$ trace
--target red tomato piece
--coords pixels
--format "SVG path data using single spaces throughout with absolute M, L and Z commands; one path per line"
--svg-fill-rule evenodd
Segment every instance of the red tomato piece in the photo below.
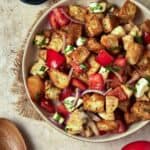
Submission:
M 68 24 L 70 21 L 68 18 L 67 16 L 66 18 L 65 12 L 66 14 L 65 9 L 66 8 L 58 7 L 60 8 L 55 8 L 50 12 L 49 16 L 50 24 L 52 27 L 52 28 L 56 28 L 55 29 L 63 26 Z
M 115 65 L 121 67 L 125 67 L 126 65 L 126 59 L 122 57 L 119 57 L 115 59 L 114 64 Z
M 41 107 L 50 113 L 54 113 L 55 111 L 53 104 L 51 103 L 47 100 L 43 99 L 40 104 Z
M 58 104 L 56 107 L 56 111 L 65 117 L 65 118 L 68 117 L 69 113 L 66 108 L 63 104 Z
M 121 101 L 127 100 L 127 96 L 122 88 L 120 86 L 118 87 L 117 87 L 109 92 L 108 93 L 107 95 L 111 96 L 115 96 Z
M 77 79 L 73 78 L 75 79 L 72 79 L 72 85 L 75 87 L 79 88 L 81 90 L 86 90 L 87 89 L 87 85 L 86 87 L 85 82 L 84 84 L 81 80 Z
M 146 32 L 144 32 L 144 41 L 146 44 L 150 44 L 150 33 Z
M 137 142 L 133 142 L 128 144 L 121 149 L 123 150 L 150 150 L 150 142 L 148 141 L 135 141 Z
M 89 83 L 89 88 L 91 89 L 100 90 L 104 90 L 105 85 L 104 80 L 101 74 L 97 73 L 92 75 L 89 77 L 88 85 Z
M 49 15 L 49 18 L 50 24 L 52 27 L 52 28 L 56 29 L 60 27 L 57 21 L 54 13 L 52 11 Z
M 114 59 L 106 50 L 101 50 L 96 58 L 96 60 L 100 65 L 105 66 L 106 66 L 112 63 Z
M 65 57 L 61 54 L 51 49 L 48 49 L 47 52 L 46 65 L 50 68 L 57 68 L 64 64 L 65 62 Z
M 60 99 L 63 100 L 68 97 L 72 95 L 72 89 L 68 87 L 68 88 L 63 89 L 62 93 L 60 95 Z

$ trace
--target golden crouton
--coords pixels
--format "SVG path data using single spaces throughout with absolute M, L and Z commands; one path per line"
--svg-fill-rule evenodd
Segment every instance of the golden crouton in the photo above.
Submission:
M 59 71 L 55 69 L 50 69 L 48 72 L 50 78 L 55 86 L 61 89 L 62 89 L 66 88 L 69 84 L 69 79 L 67 75 L 62 72 Z
M 97 57 L 95 55 L 91 55 L 88 59 L 88 63 L 90 66 L 89 70 L 87 72 L 88 76 L 89 76 L 97 72 L 100 67 L 100 64 L 96 62 L 95 58 Z
M 33 101 L 34 100 L 39 100 L 40 96 L 44 93 L 44 84 L 42 80 L 41 80 L 39 76 L 30 76 L 27 80 L 27 84 L 30 95 Z
M 92 52 L 97 53 L 99 53 L 100 50 L 104 48 L 98 41 L 97 42 L 95 38 L 89 38 L 86 43 L 86 47 Z
M 86 122 L 87 121 L 87 117 L 85 113 L 77 109 L 78 110 L 76 110 L 70 114 L 69 119 L 67 121 L 66 127 L 66 131 L 71 134 L 79 134 L 84 130 L 83 126 Z
M 139 118 L 133 113 L 126 112 L 125 114 L 124 112 L 124 117 L 126 124 L 131 124 L 137 121 L 139 121 Z
M 55 100 L 59 100 L 59 96 L 61 92 L 61 90 L 56 87 L 54 87 L 50 81 L 46 81 L 45 84 L 45 97 L 46 99 Z
M 86 17 L 86 25 L 85 25 L 87 33 L 88 36 L 91 37 L 97 36 L 101 34 L 103 30 L 102 23 L 102 22 L 96 15 L 92 14 L 87 14 Z
M 79 47 L 70 54 L 69 56 L 72 60 L 74 62 L 77 64 L 81 64 L 82 63 L 87 59 L 90 54 L 90 53 L 86 47 L 82 46 Z
M 62 28 L 62 29 L 66 34 L 65 33 L 66 43 L 68 45 L 73 45 L 76 41 L 82 34 L 82 25 L 81 24 L 71 23 L 70 24 Z
M 119 12 L 118 13 L 118 17 L 120 17 L 123 21 L 127 20 L 125 21 L 133 20 L 135 17 L 137 11 L 137 7 L 134 3 L 129 0 L 127 0 L 121 8 Z
M 87 12 L 87 9 L 84 8 L 80 6 L 74 5 L 70 5 L 69 8 L 69 15 L 75 19 L 80 21 L 83 22 L 85 21 L 85 16 Z
M 123 44 L 125 50 L 128 50 L 128 47 L 132 44 L 134 43 L 134 37 L 130 35 L 127 35 L 122 38 Z
M 124 112 L 127 112 L 129 108 L 130 102 L 128 99 L 127 101 L 123 101 L 119 102 L 119 104 L 118 108 Z
M 119 23 L 118 18 L 116 16 L 110 15 L 112 16 L 108 15 L 104 18 L 103 17 L 102 25 L 103 23 L 103 28 L 105 33 L 110 33 Z
M 128 47 L 126 54 L 126 58 L 129 64 L 133 65 L 137 64 L 140 59 L 141 55 L 142 57 L 143 50 L 143 46 L 137 43 L 131 43 Z
M 111 35 L 103 35 L 101 38 L 101 44 L 107 48 L 108 49 L 116 48 L 119 47 L 119 42 L 117 36 L 113 35 L 109 34 Z
M 47 48 L 52 49 L 58 52 L 61 51 L 64 45 L 64 42 L 61 32 L 56 32 L 58 31 L 54 32 L 53 32 L 50 43 L 49 44 Z
M 73 77 L 80 79 L 82 81 L 87 84 L 88 80 L 88 75 L 85 73 L 78 73 L 74 71 L 73 73 Z
M 86 96 L 86 94 L 83 98 L 84 102 L 83 100 L 83 106 L 85 110 L 97 113 L 104 112 L 104 96 L 98 94 L 94 94 L 91 96 Z
M 46 49 L 42 49 L 38 51 L 40 52 L 38 54 L 39 58 L 44 59 L 42 60 L 46 60 L 47 54 L 47 50 Z
M 150 32 L 150 20 L 148 19 L 146 20 L 145 20 L 143 24 L 141 26 L 142 31 L 146 32 Z
M 106 120 L 102 120 L 98 122 L 97 121 L 97 126 L 100 132 L 101 131 L 106 131 L 104 132 L 112 131 L 116 129 L 117 129 L 118 126 L 116 121 Z
M 150 120 L 150 102 L 137 101 L 139 102 L 135 102 L 131 109 L 132 114 L 133 113 L 142 120 Z

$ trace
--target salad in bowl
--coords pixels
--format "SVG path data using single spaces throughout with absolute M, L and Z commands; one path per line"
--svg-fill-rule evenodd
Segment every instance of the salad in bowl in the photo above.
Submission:
M 91 2 L 88 6 L 78 5 L 74 3 L 69 5 L 63 5 L 56 7 L 49 12 L 47 21 L 49 26 L 35 35 L 33 42 L 34 46 L 38 51 L 37 58 L 35 62 L 30 66 L 30 70 L 27 79 L 27 85 L 31 98 L 47 115 L 49 120 L 69 134 L 87 138 L 127 132 L 130 125 L 143 120 L 150 120 L 150 50 L 149 46 L 150 42 L 150 20 L 146 20 L 137 25 L 134 20 L 139 10 L 139 9 L 134 2 L 128 0 L 120 7 L 107 1 Z

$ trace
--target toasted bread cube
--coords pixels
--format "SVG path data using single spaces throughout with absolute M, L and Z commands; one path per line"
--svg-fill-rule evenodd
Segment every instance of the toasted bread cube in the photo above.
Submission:
M 50 69 L 48 73 L 50 78 L 55 86 L 58 88 L 62 89 L 66 88 L 69 84 L 69 79 L 67 75 L 62 72 L 61 72 L 58 70 L 54 69 Z
M 39 58 L 44 60 L 45 62 L 47 55 L 47 50 L 46 49 L 42 49 L 38 51 L 40 52 L 38 54 Z
M 119 12 L 118 13 L 118 18 L 119 16 L 122 20 L 126 21 L 133 20 L 135 17 L 137 11 L 137 7 L 134 3 L 129 0 L 127 0 L 121 8 Z
M 119 104 L 119 101 L 117 97 L 113 96 L 106 96 L 106 112 L 109 113 L 113 113 L 115 111 Z
M 73 111 L 70 115 L 68 120 L 67 121 L 66 128 L 67 132 L 74 135 L 75 134 L 79 134 L 84 130 L 83 126 L 86 122 L 87 121 L 87 117 L 85 113 L 77 109 L 78 110 Z
M 128 97 L 129 99 L 133 94 L 133 90 L 128 87 L 125 85 L 121 85 L 121 87 L 124 91 Z
M 134 39 L 133 36 L 129 35 L 127 35 L 122 38 L 125 51 L 126 50 L 127 51 L 129 46 L 134 43 Z
M 85 21 L 85 16 L 87 12 L 87 9 L 77 5 L 69 5 L 69 15 L 75 19 L 80 21 L 83 22 Z
M 106 131 L 104 132 L 112 131 L 116 129 L 117 129 L 118 126 L 116 121 L 104 120 L 100 120 L 102 121 L 97 122 L 97 126 L 100 132 L 101 131 Z
M 123 35 L 124 37 L 126 33 L 123 27 L 122 26 L 118 26 L 112 30 L 111 34 L 115 35 L 119 38 L 123 37 Z
M 146 32 L 150 32 L 150 19 L 146 19 L 148 20 L 145 20 L 143 24 L 141 26 L 142 31 Z
M 131 43 L 128 47 L 126 54 L 126 58 L 129 63 L 129 64 L 133 65 L 137 64 L 140 59 L 141 55 L 142 57 L 143 50 L 143 46 L 137 43 Z
M 119 104 L 118 108 L 124 112 L 127 112 L 129 108 L 130 102 L 129 100 L 125 101 L 120 101 Z
M 39 100 L 40 96 L 44 93 L 44 84 L 40 77 L 38 76 L 30 76 L 29 78 L 28 76 L 27 83 L 28 89 L 31 97 L 33 101 L 34 100 Z
M 99 70 L 100 66 L 100 64 L 96 62 L 95 58 L 97 57 L 95 55 L 91 55 L 88 60 L 88 62 L 90 66 L 90 67 L 87 73 L 88 75 L 89 76 L 95 73 Z
M 118 36 L 113 35 L 109 34 L 111 35 L 103 35 L 101 38 L 101 44 L 103 45 L 108 49 L 115 48 L 119 47 L 119 41 L 117 37 Z
M 139 27 L 135 25 L 131 28 L 131 32 L 130 30 L 129 35 L 133 36 L 134 37 L 138 36 L 141 37 L 142 36 L 142 32 L 139 28 Z
M 134 113 L 125 112 L 127 113 L 124 113 L 124 117 L 126 124 L 131 124 L 140 120 L 139 119 Z
M 86 43 L 86 47 L 92 52 L 97 53 L 99 53 L 100 50 L 104 48 L 98 41 L 97 42 L 95 38 L 89 38 Z
M 103 113 L 98 113 L 98 114 L 102 119 L 107 120 L 115 120 L 115 116 L 114 113 L 110 113 L 102 112 Z
M 139 102 L 135 102 L 131 109 L 132 114 L 133 113 L 142 120 L 150 120 L 150 103 L 149 102 L 137 101 Z
M 87 33 L 88 36 L 91 37 L 97 36 L 101 34 L 103 30 L 102 23 L 102 22 L 96 15 L 92 14 L 87 14 L 86 17 L 86 25 L 85 25 Z
M 79 47 L 70 54 L 69 56 L 72 60 L 74 62 L 77 64 L 81 64 L 82 63 L 87 59 L 90 54 L 90 53 L 86 47 L 82 46 Z
M 49 42 L 48 48 L 51 49 L 52 49 L 58 52 L 61 51 L 64 45 L 64 41 L 61 33 L 59 32 L 53 32 L 50 43 Z
M 111 15 L 107 15 L 104 19 L 103 17 L 102 25 L 103 23 L 103 28 L 105 33 L 110 33 L 119 23 L 117 17 L 112 15 L 110 16 Z
M 104 112 L 104 96 L 98 94 L 94 94 L 91 96 L 84 96 L 83 99 L 84 110 L 85 110 L 97 113 Z

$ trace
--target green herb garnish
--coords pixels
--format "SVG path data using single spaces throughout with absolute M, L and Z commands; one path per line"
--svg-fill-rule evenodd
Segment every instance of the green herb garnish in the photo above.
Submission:
M 81 69 L 86 70 L 87 70 L 87 66 L 85 64 L 81 64 L 80 67 Z
M 111 72 L 116 72 L 120 71 L 121 68 L 117 66 L 108 66 L 105 68 Z
M 46 68 L 47 67 L 43 66 L 40 68 L 41 69 L 39 70 L 44 72 Z
M 143 40 L 141 36 L 136 35 L 134 38 L 135 42 L 140 43 L 138 44 L 143 44 Z

